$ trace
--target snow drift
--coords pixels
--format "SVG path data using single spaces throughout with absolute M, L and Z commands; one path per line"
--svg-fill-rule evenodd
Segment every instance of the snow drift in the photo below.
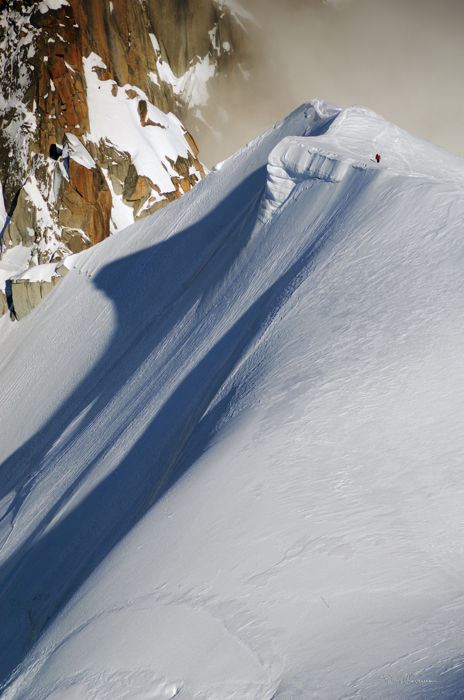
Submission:
M 463 685 L 462 486 L 464 388 L 462 283 L 463 277 L 464 161 L 402 131 L 360 106 L 343 111 L 317 100 L 303 106 L 217 168 L 180 201 L 67 261 L 70 271 L 55 290 L 19 324 L 2 323 L 0 379 L 3 390 L 2 414 L 0 626 L 1 675 L 7 700 L 153 698 L 283 700 L 298 698 L 453 698 Z

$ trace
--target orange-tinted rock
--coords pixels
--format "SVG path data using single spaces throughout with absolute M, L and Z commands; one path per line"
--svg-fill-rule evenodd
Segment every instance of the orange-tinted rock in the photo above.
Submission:
M 60 209 L 58 217 L 60 225 L 72 231 L 85 231 L 82 244 L 82 249 L 99 242 L 108 236 L 110 232 L 110 224 L 112 201 L 111 194 L 100 168 L 88 169 L 70 159 L 69 166 L 69 181 L 63 178 L 59 196 Z M 74 240 L 74 249 L 78 245 Z
M 198 156 L 199 150 L 194 139 L 188 131 L 186 131 L 184 135 L 184 136 L 192 151 L 194 156 Z
M 52 143 L 61 144 L 65 133 L 71 131 L 79 137 L 89 130 L 89 121 L 87 103 L 82 70 L 82 36 L 76 24 L 74 15 L 70 6 L 64 6 L 56 10 L 43 14 L 37 11 L 32 15 L 32 22 L 42 27 L 37 39 L 36 53 L 38 57 L 36 90 L 34 96 L 37 106 L 38 128 L 34 146 L 38 152 L 48 153 Z
M 204 169 L 197 159 L 193 157 L 192 153 L 189 152 L 187 158 L 179 156 L 175 162 L 169 158 L 167 159 L 175 171 L 183 178 L 188 178 L 190 175 L 190 170 L 192 166 L 196 169 L 198 169 L 204 178 Z M 191 136 L 190 138 L 194 145 L 194 142 Z

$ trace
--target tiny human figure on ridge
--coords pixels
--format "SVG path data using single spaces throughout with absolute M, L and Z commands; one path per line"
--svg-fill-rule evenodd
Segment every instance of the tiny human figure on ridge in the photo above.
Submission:
M 376 154 L 375 158 L 378 164 L 380 162 L 381 158 L 382 157 L 378 154 Z

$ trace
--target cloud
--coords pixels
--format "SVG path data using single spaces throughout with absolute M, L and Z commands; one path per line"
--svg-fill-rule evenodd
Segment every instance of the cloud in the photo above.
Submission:
M 358 103 L 372 109 L 403 128 L 464 156 L 464 94 L 462 87 L 464 3 L 459 0 L 387 0 L 246 0 L 240 2 L 256 17 L 262 31 L 252 35 L 253 77 L 248 85 L 234 88 L 231 83 L 218 89 L 216 100 L 226 108 L 229 120 L 221 142 L 215 145 L 209 158 L 210 163 L 224 158 L 304 102 L 319 96 L 344 108 Z

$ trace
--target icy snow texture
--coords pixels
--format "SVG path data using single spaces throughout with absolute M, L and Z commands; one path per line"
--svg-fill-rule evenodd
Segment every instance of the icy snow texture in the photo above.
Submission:
M 175 694 L 186 700 L 340 700 L 430 700 L 458 696 L 464 684 L 463 637 L 462 463 L 464 456 L 463 271 L 464 161 L 403 132 L 362 107 L 341 111 L 319 101 L 305 105 L 224 163 L 178 202 L 74 258 L 65 280 L 22 323 L 10 325 L 0 339 L 2 531 L 0 666 L 3 677 L 20 664 L 4 700 L 75 699 L 136 700 Z M 256 225 L 271 167 L 278 153 L 294 186 L 263 224 Z

